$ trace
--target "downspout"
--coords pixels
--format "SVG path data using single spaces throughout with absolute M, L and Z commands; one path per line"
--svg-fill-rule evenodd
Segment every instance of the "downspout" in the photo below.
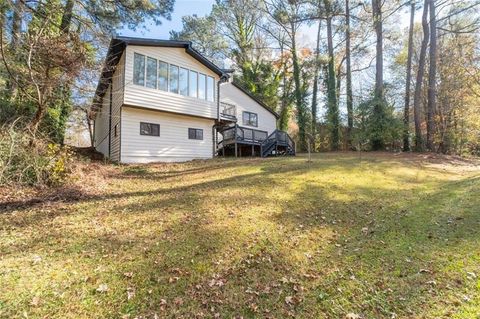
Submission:
M 214 158 L 217 150 L 217 133 L 216 129 L 217 125 L 220 121 L 220 87 L 221 83 L 224 83 L 228 81 L 229 76 L 226 74 L 222 74 L 220 77 L 219 81 L 217 81 L 217 109 L 217 122 L 213 125 L 212 129 L 213 149 L 213 156 Z

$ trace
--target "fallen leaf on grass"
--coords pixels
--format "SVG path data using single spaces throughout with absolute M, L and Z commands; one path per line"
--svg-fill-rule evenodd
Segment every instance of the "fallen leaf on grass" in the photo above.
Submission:
M 128 287 L 127 290 L 127 300 L 130 300 L 135 297 L 135 288 L 131 287 Z
M 96 290 L 97 292 L 104 293 L 108 291 L 108 286 L 105 284 L 100 284 L 98 288 Z

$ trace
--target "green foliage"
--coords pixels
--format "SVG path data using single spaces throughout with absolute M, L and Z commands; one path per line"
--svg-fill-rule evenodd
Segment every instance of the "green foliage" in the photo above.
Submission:
M 353 135 L 353 139 L 355 148 L 363 150 L 378 150 L 387 148 L 394 149 L 400 147 L 401 143 L 403 128 L 403 123 L 401 119 L 395 116 L 393 106 L 387 104 L 384 99 L 373 98 L 359 104 L 355 111 L 355 120 L 356 126 Z
M 269 63 L 262 60 L 247 62 L 242 67 L 243 72 L 240 76 L 236 78 L 236 81 L 273 110 L 276 110 L 279 100 L 278 92 L 281 80 L 279 72 Z
M 43 186 L 57 186 L 62 184 L 66 181 L 70 171 L 70 167 L 73 157 L 68 148 L 59 146 L 58 144 L 46 142 L 46 139 L 37 139 L 34 143 L 29 135 L 11 127 L 8 129 L 2 128 L 0 131 L 0 185 L 13 184 Z
M 175 40 L 180 40 L 191 41 L 195 49 L 219 65 L 223 65 L 228 49 L 228 44 L 226 40 L 219 31 L 219 27 L 215 18 L 211 15 L 204 17 L 198 17 L 196 14 L 191 16 L 183 16 L 182 21 L 183 27 L 181 31 L 170 31 L 170 39 Z

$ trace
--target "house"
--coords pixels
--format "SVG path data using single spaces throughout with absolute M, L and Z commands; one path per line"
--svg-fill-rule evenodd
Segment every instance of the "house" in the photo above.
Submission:
M 184 161 L 195 159 L 207 159 L 218 155 L 253 156 L 264 156 L 286 154 L 295 155 L 295 144 L 288 134 L 276 129 L 278 115 L 241 87 L 231 81 L 231 70 L 221 69 L 192 48 L 191 42 L 122 37 L 116 37 L 111 40 L 92 108 L 94 121 L 94 143 L 95 149 L 111 160 L 125 163 Z

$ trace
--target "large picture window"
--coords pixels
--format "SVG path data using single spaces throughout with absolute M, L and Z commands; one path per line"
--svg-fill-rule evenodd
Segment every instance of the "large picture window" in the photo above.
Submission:
M 198 98 L 201 99 L 205 99 L 206 97 L 206 75 L 203 74 L 199 74 L 198 81 Z
M 168 63 L 161 61 L 159 61 L 158 66 L 159 67 L 158 72 L 158 89 L 165 91 L 168 91 Z
M 245 111 L 243 113 L 243 124 L 246 125 L 258 127 L 258 117 L 256 113 L 253 113 Z
M 135 53 L 134 56 L 134 61 L 133 80 L 134 84 L 143 86 L 145 82 L 145 56 L 137 53 Z
M 160 125 L 158 124 L 142 122 L 140 122 L 140 133 L 141 135 L 154 136 L 160 136 Z
M 147 57 L 146 76 L 146 87 L 153 88 L 157 88 L 157 60 L 149 57 Z
M 209 76 L 207 79 L 207 100 L 210 101 L 214 101 L 215 85 L 215 83 L 214 78 Z
M 202 140 L 203 140 L 203 129 L 188 128 L 188 135 L 189 139 Z
M 197 90 L 198 88 L 197 83 L 198 85 L 198 72 L 192 71 L 190 71 L 189 74 L 189 96 L 197 98 L 198 94 Z
M 179 75 L 179 92 L 181 95 L 188 96 L 188 88 L 189 82 L 188 73 L 188 69 L 182 68 L 180 68 Z
M 169 87 L 169 91 L 174 93 L 178 93 L 178 81 L 179 71 L 179 67 L 174 65 L 170 65 L 169 82 L 170 83 Z
M 215 78 L 198 72 L 149 57 L 138 53 L 134 53 L 133 70 L 133 83 L 142 86 L 192 97 L 211 102 L 215 101 L 216 86 Z

